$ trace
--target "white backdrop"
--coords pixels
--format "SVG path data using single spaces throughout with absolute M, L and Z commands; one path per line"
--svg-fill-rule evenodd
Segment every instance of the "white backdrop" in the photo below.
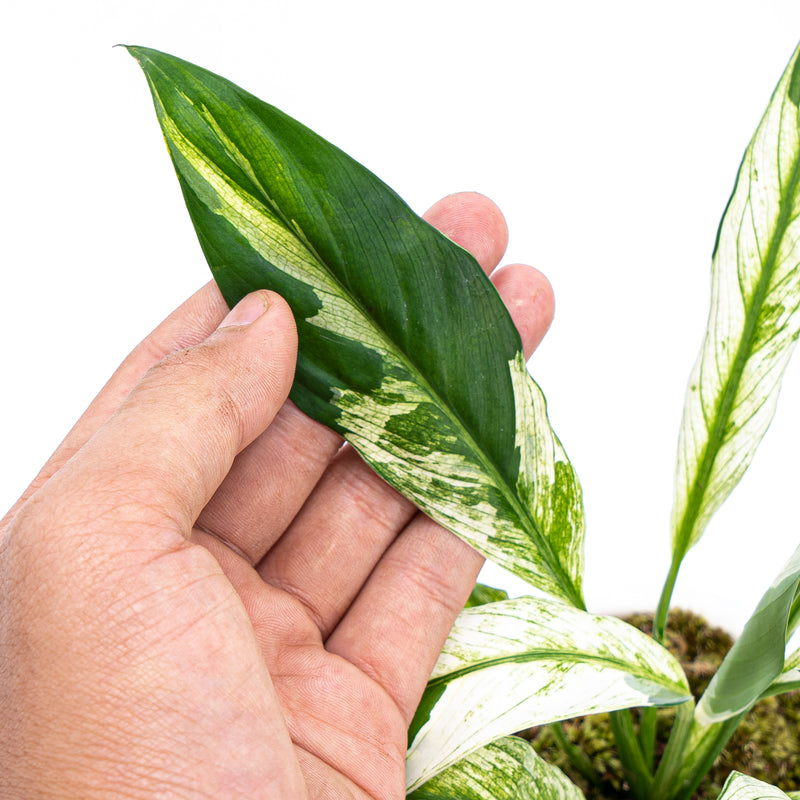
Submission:
M 143 76 L 118 42 L 157 47 L 218 72 L 296 117 L 350 153 L 390 184 L 420 213 L 446 193 L 466 189 L 484 192 L 504 209 L 512 235 L 507 260 L 533 263 L 549 275 L 557 296 L 556 321 L 530 367 L 548 397 L 551 418 L 582 479 L 588 519 L 586 593 L 592 611 L 653 608 L 669 563 L 668 529 L 677 434 L 686 380 L 704 331 L 709 291 L 709 263 L 718 221 L 728 198 L 743 150 L 800 35 L 800 4 L 792 0 L 678 0 L 668 3 L 403 0 L 400 4 L 350 0 L 96 1 L 8 0 L 0 18 L 2 85 L 2 365 L 0 506 L 10 505 L 129 349 L 208 277 L 159 132 Z M 774 423 L 750 473 L 685 563 L 675 598 L 736 631 L 800 540 L 798 513 L 800 365 L 792 365 Z M 519 586 L 492 571 L 484 579 Z

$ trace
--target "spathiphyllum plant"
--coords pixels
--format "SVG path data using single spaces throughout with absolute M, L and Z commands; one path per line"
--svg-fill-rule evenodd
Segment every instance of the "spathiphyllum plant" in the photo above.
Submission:
M 292 399 L 306 414 L 340 432 L 378 473 L 435 520 L 532 586 L 536 596 L 513 599 L 480 585 L 450 633 L 409 731 L 406 790 L 414 800 L 579 798 L 581 791 L 516 733 L 540 725 L 607 711 L 630 793 L 640 800 L 688 800 L 745 715 L 759 699 L 800 688 L 800 651 L 787 655 L 787 641 L 800 621 L 800 549 L 782 568 L 699 700 L 693 699 L 682 667 L 663 645 L 672 592 L 682 561 L 747 469 L 773 415 L 784 371 L 800 331 L 800 62 L 795 51 L 745 154 L 718 232 L 712 265 L 712 297 L 707 333 L 689 383 L 679 442 L 672 529 L 672 559 L 650 637 L 618 619 L 587 612 L 582 593 L 584 517 L 579 480 L 548 420 L 543 394 L 526 369 L 518 334 L 497 293 L 474 259 L 414 214 L 399 197 L 366 169 L 302 125 L 238 87 L 203 69 L 151 49 L 129 47 L 146 76 L 192 221 L 216 281 L 229 305 L 254 289 L 271 288 L 288 300 L 296 317 L 300 346 Z M 781 790 L 734 772 L 721 793 L 724 798 L 786 797 Z M 656 759 L 656 711 L 659 706 L 677 707 L 667 744 Z

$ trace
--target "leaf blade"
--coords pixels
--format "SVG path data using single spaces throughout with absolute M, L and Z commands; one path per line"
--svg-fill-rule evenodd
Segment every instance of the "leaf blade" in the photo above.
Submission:
M 537 587 L 581 607 L 583 507 L 577 478 L 548 422 L 541 394 L 526 372 L 518 335 L 496 292 L 473 258 L 411 212 L 398 196 L 364 168 L 300 124 L 213 73 L 157 51 L 128 47 L 145 71 L 159 119 L 198 236 L 215 278 L 230 305 L 253 288 L 274 288 L 290 302 L 296 317 L 301 350 L 291 397 L 304 412 L 342 433 L 380 474 L 436 520 Z M 547 457 L 531 476 L 532 455 Z
M 742 478 L 774 414 L 782 377 L 800 332 L 800 87 L 800 63 L 796 49 L 746 151 L 719 230 L 712 263 L 712 304 L 705 341 L 690 378 L 680 435 L 672 520 L 673 562 L 677 564 L 700 538 L 712 516 Z
M 509 599 L 508 593 L 505 590 L 483 584 L 479 582 L 474 587 L 465 605 L 465 608 L 473 607 L 493 602 L 503 601 Z
M 584 794 L 560 770 L 544 761 L 527 741 L 513 737 L 498 740 L 471 754 L 408 795 L 410 800 L 453 800 L 456 796 L 460 800 L 583 800 Z
M 719 800 L 785 800 L 789 796 L 776 787 L 738 772 L 732 772 L 726 781 L 719 796 Z
M 697 723 L 702 726 L 717 724 L 746 712 L 769 688 L 784 668 L 787 637 L 792 610 L 800 585 L 800 548 L 798 548 L 762 597 L 754 613 L 745 625 L 741 634 L 725 657 L 697 705 L 696 712 Z
M 460 615 L 436 665 L 409 733 L 410 743 L 406 768 L 410 789 L 491 740 L 528 727 L 582 715 L 636 706 L 676 704 L 691 698 L 685 676 L 677 661 L 653 640 L 617 618 L 596 616 L 545 599 L 526 597 L 467 609 Z

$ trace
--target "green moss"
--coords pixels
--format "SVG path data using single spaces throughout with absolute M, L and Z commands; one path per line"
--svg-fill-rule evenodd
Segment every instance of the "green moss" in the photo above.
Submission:
M 757 704 L 743 721 L 694 796 L 698 800 L 716 798 L 731 770 L 737 770 L 777 786 L 786 792 L 800 790 L 800 692 L 792 692 L 763 700 Z M 588 800 L 629 798 L 628 787 L 616 752 L 607 713 L 568 721 L 560 724 L 563 734 L 587 756 L 600 780 L 595 786 L 575 769 L 558 745 L 551 726 L 525 731 L 537 750 L 549 761 L 560 767 L 584 792 Z M 701 695 L 733 642 L 732 637 L 721 629 L 710 626 L 702 617 L 678 609 L 669 614 L 666 645 L 682 663 L 695 698 Z M 658 735 L 656 759 L 663 753 L 674 715 L 673 710 L 666 709 L 658 711 Z M 652 633 L 652 614 L 636 614 L 625 619 L 647 633 Z

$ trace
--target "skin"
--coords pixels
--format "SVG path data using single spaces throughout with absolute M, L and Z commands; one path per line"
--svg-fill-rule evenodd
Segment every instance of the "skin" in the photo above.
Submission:
M 293 318 L 284 300 L 269 291 L 248 295 L 230 314 L 213 283 L 191 297 L 134 350 L 104 388 L 0 526 L 0 796 L 7 798 L 315 798 L 402 799 L 407 728 L 435 660 L 483 562 L 473 549 L 430 521 L 377 477 L 335 434 L 304 416 L 288 400 L 297 348 Z M 507 230 L 500 211 L 481 195 L 461 194 L 440 200 L 425 217 L 474 254 L 502 294 L 530 355 L 545 333 L 553 315 L 553 293 L 541 272 L 519 264 L 496 269 L 506 248 Z

